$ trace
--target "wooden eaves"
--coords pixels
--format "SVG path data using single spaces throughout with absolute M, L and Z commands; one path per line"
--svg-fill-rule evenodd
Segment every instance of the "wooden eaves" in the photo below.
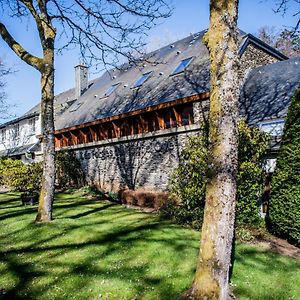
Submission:
M 61 129 L 59 130 L 55 130 L 54 134 L 56 135 L 59 134 L 73 130 L 79 129 L 107 122 L 110 122 L 118 120 L 125 118 L 142 114 L 142 113 L 151 112 L 178 105 L 187 103 L 191 103 L 199 101 L 208 100 L 210 96 L 210 92 L 204 92 L 204 93 L 193 95 L 167 102 L 156 105 L 151 106 L 141 109 L 126 113 L 121 114 L 114 116 L 108 117 L 101 119 L 89 122 L 84 123 L 70 127 Z

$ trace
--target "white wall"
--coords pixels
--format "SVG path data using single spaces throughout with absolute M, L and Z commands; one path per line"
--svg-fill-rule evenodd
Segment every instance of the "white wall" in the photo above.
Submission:
M 40 116 L 36 116 L 31 118 L 18 121 L 18 122 L 9 125 L 4 128 L 0 129 L 0 151 L 12 149 L 17 147 L 29 145 L 38 142 L 37 135 L 41 134 L 41 127 Z M 32 123 L 35 118 L 35 129 Z M 17 126 L 19 126 L 19 135 L 17 132 Z M 5 128 L 5 135 L 3 139 L 3 131 Z

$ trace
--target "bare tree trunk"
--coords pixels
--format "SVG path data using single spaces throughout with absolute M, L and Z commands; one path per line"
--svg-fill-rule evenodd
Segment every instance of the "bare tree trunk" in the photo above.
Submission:
M 36 218 L 36 222 L 50 221 L 52 218 L 52 208 L 54 192 L 55 172 L 54 158 L 55 154 L 54 143 L 54 124 L 53 113 L 54 91 L 54 43 L 56 35 L 56 30 L 51 22 L 51 18 L 48 16 L 46 6 L 47 2 L 42 1 L 38 2 L 41 13 L 39 16 L 30 0 L 23 4 L 26 5 L 36 21 L 43 51 L 43 57 L 41 58 L 34 56 L 23 48 L 11 35 L 4 24 L 0 22 L 0 35 L 12 50 L 24 61 L 39 71 L 41 75 L 41 116 L 42 122 L 41 126 L 42 130 L 43 146 L 43 156 L 44 160 L 43 171 L 42 186 L 39 201 L 38 213 Z
M 193 283 L 192 292 L 194 299 L 228 299 L 228 284 L 235 215 L 236 184 L 238 138 L 237 128 L 239 87 L 238 80 L 238 52 L 237 29 L 238 0 L 210 0 L 210 26 L 205 38 L 210 54 L 211 72 L 211 90 L 209 124 L 209 140 L 210 146 L 208 180 L 200 250 L 195 278 Z
M 54 63 L 53 58 L 51 63 L 44 68 L 46 69 L 42 72 L 41 79 L 42 96 L 41 105 L 41 120 L 43 152 L 43 172 L 42 185 L 39 200 L 38 213 L 36 217 L 36 222 L 41 222 L 48 221 L 52 220 L 52 207 L 54 196 L 55 170 L 55 164 L 54 160 L 55 156 L 54 137 L 54 126 L 53 111 L 54 89 L 54 69 L 53 67 Z
M 36 218 L 36 222 L 46 222 L 52 220 L 52 208 L 54 199 L 55 167 L 55 156 L 54 133 L 54 44 L 56 33 L 55 28 L 51 25 L 51 21 L 46 18 L 46 21 L 41 23 L 41 28 L 40 33 L 43 51 L 43 65 L 40 69 L 41 77 L 41 92 L 42 96 L 41 103 L 41 124 L 42 134 L 43 156 L 43 172 L 42 185 L 39 198 L 38 212 Z

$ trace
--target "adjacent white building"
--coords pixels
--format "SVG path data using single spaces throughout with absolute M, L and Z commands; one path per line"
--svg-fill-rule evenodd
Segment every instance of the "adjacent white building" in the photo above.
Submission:
M 17 158 L 21 160 L 26 163 L 35 162 L 41 160 L 41 147 L 39 137 L 41 133 L 41 127 L 40 116 L 39 112 L 35 112 L 26 114 L 21 117 L 5 123 L 0 126 L 0 156 L 5 156 Z

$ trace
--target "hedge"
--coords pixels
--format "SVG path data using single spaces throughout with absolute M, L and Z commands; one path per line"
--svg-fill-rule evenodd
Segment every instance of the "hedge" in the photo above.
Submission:
M 300 246 L 300 89 L 299 87 L 291 102 L 284 130 L 282 143 L 277 160 L 277 163 L 274 175 L 272 181 L 272 187 L 269 210 L 268 223 L 269 229 L 273 234 L 286 239 L 299 246 Z

